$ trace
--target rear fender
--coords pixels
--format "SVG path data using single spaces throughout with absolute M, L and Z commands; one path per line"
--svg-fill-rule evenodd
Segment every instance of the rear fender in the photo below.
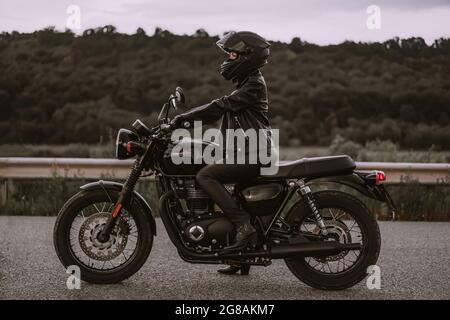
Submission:
M 384 202 L 386 202 L 392 211 L 395 211 L 396 209 L 391 197 L 385 188 L 383 184 L 377 185 L 371 183 L 371 181 L 363 179 L 362 177 L 356 173 L 349 175 L 335 176 L 308 180 L 308 184 L 333 183 L 344 185 L 358 191 L 364 195 L 370 198 Z
M 80 187 L 80 189 L 85 190 L 96 190 L 100 189 L 105 191 L 109 198 L 109 191 L 115 191 L 119 192 L 122 190 L 123 184 L 116 182 L 99 180 L 99 181 L 94 182 L 86 184 Z M 152 233 L 156 236 L 156 225 L 155 220 L 153 216 L 152 209 L 143 196 L 136 191 L 133 191 L 133 198 L 141 207 L 144 210 L 149 221 L 152 229 Z

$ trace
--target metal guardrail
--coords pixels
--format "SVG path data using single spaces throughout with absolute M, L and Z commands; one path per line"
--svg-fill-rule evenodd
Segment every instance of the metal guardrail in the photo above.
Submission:
M 48 178 L 56 175 L 61 177 L 94 179 L 101 178 L 126 178 L 130 172 L 133 160 L 100 159 L 88 158 L 0 158 L 0 179 Z M 405 178 L 412 179 L 425 184 L 433 184 L 445 181 L 449 182 L 450 172 L 450 163 L 403 163 L 381 162 L 357 162 L 357 170 L 381 170 L 385 172 L 387 176 L 387 183 L 398 183 L 404 181 Z

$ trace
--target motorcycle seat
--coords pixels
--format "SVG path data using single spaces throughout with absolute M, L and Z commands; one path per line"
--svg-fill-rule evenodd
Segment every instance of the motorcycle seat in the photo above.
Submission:
M 338 156 L 316 157 L 308 158 L 304 158 L 292 161 L 280 161 L 278 167 L 278 174 L 266 176 L 268 178 L 316 178 L 337 175 L 351 174 L 356 167 L 355 163 L 351 157 L 344 155 Z

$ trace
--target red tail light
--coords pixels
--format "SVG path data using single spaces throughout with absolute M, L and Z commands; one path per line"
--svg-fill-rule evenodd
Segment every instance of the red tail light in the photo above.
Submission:
M 375 176 L 375 184 L 378 185 L 384 182 L 385 180 L 386 182 L 386 176 L 384 172 L 382 171 L 376 171 Z

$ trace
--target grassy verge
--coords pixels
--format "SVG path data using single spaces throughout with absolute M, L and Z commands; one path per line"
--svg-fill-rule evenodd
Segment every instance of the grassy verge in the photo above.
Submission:
M 68 199 L 80 190 L 79 187 L 86 183 L 92 182 L 94 180 L 80 179 L 67 179 L 55 176 L 47 179 L 6 180 L 0 181 L 4 189 L 6 183 L 8 188 L 6 202 L 4 198 L 0 206 L 0 215 L 21 215 L 44 216 L 55 216 Z M 142 180 L 136 185 L 136 190 L 143 195 L 150 204 L 153 204 L 152 209 L 157 210 L 157 200 L 155 186 L 152 181 Z M 105 178 L 105 180 L 115 180 Z

